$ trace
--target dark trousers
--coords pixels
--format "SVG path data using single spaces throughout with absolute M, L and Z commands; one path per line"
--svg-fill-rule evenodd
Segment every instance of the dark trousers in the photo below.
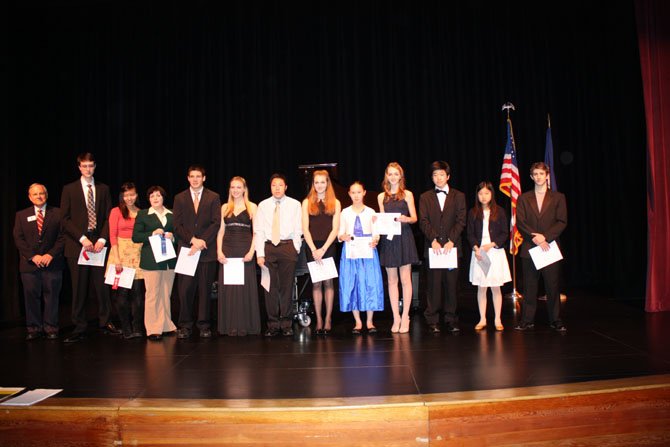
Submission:
M 427 265 L 427 303 L 424 315 L 428 324 L 438 324 L 440 311 L 444 312 L 444 319 L 446 323 L 455 323 L 459 320 L 456 314 L 457 302 L 457 291 L 458 269 L 430 269 Z
M 113 300 L 122 328 L 124 334 L 128 334 L 134 332 L 142 332 L 144 325 L 144 302 L 145 292 L 144 281 L 141 279 L 133 281 L 132 289 L 128 289 L 120 287 L 116 290 L 112 290 L 111 293 Z
M 290 328 L 292 324 L 292 312 L 291 303 L 297 259 L 297 253 L 292 242 L 283 242 L 276 246 L 268 242 L 265 245 L 265 265 L 268 269 L 270 274 L 270 291 L 265 293 L 265 302 L 268 320 L 267 325 L 268 329 Z
M 561 262 L 560 261 L 547 266 L 538 271 L 535 266 L 531 258 L 522 258 L 524 291 L 523 300 L 523 322 L 530 323 L 534 322 L 537 305 L 537 300 L 540 275 L 543 278 L 547 300 L 547 311 L 550 324 L 560 319 L 560 296 L 559 287 Z
M 26 315 L 26 324 L 29 332 L 38 332 L 57 333 L 59 326 L 59 297 L 62 285 L 62 270 L 51 270 L 39 269 L 33 272 L 21 272 L 21 278 L 23 286 Z M 42 297 L 44 300 L 44 312 L 42 312 Z
M 71 276 L 72 282 L 72 320 L 75 326 L 74 333 L 81 333 L 85 331 L 88 325 L 86 314 L 86 304 L 89 288 L 89 283 L 93 284 L 98 301 L 98 306 L 99 326 L 104 327 L 110 320 L 111 307 L 110 302 L 109 289 L 104 283 L 104 276 L 105 268 L 79 265 L 77 263 L 79 257 L 68 257 L 67 261 Z
M 178 274 L 178 291 L 180 299 L 179 328 L 193 329 L 194 323 L 193 310 L 194 304 L 194 300 L 197 293 L 197 327 L 202 330 L 210 328 L 210 298 L 212 283 L 216 280 L 217 266 L 217 261 L 210 262 L 199 262 L 194 277 Z

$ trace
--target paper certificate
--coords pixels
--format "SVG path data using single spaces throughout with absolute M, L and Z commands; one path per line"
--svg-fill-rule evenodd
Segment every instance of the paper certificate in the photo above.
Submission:
M 370 245 L 372 241 L 372 237 L 361 237 L 357 236 L 352 238 L 352 240 L 344 242 L 346 243 L 345 251 L 346 249 L 346 259 L 368 259 L 373 258 L 373 250 Z
M 373 234 L 380 234 L 392 236 L 395 235 L 401 235 L 401 222 L 395 220 L 400 217 L 401 213 L 376 213 L 375 215 L 376 219 L 374 219 L 373 226 Z
M 62 391 L 62 389 L 36 389 L 23 393 L 18 396 L 5 401 L 0 404 L 0 405 L 13 406 L 29 406 L 39 402 L 48 398 Z
M 223 271 L 223 285 L 244 285 L 244 258 L 226 258 L 227 262 L 222 265 Z
M 334 260 L 332 257 L 321 259 L 321 262 L 313 261 L 307 263 L 312 283 L 315 284 L 318 282 L 323 281 L 329 279 L 338 277 L 338 273 L 335 264 Z
M 550 249 L 547 251 L 543 251 L 541 247 L 537 246 L 529 250 L 529 253 L 534 263 L 537 270 L 539 270 L 549 265 L 559 261 L 563 259 L 562 254 L 555 240 L 549 244 Z
M 156 262 L 161 262 L 175 258 L 176 254 L 173 243 L 167 238 L 162 238 L 159 234 L 148 237 L 154 257 Z
M 482 259 L 481 260 L 477 260 L 477 264 L 481 269 L 483 272 L 485 277 L 487 276 L 491 266 L 491 262 L 490 257 L 489 257 L 487 252 L 483 250 L 480 250 L 480 255 Z
M 429 248 L 429 267 L 432 269 L 451 269 L 458 268 L 457 248 L 454 247 L 447 253 L 445 253 L 443 248 L 439 254 L 435 254 L 433 250 Z
M 194 276 L 197 268 L 201 252 L 198 249 L 193 255 L 189 255 L 190 249 L 186 247 L 181 247 L 175 268 L 175 272 L 181 274 L 189 276 Z
M 105 258 L 107 251 L 107 247 L 105 247 L 98 253 L 90 251 L 87 251 L 82 248 L 79 256 L 78 263 L 80 265 L 84 265 L 100 267 L 104 267 Z
M 111 288 L 115 289 L 121 287 L 128 289 L 132 288 L 134 277 L 135 277 L 136 269 L 128 267 L 123 267 L 123 270 L 119 273 L 117 273 L 115 264 L 109 264 L 107 270 L 105 277 L 105 283 L 114 286 Z
M 268 267 L 264 265 L 264 266 L 261 267 L 261 278 L 260 283 L 264 290 L 269 293 L 270 289 L 271 280 L 270 273 Z

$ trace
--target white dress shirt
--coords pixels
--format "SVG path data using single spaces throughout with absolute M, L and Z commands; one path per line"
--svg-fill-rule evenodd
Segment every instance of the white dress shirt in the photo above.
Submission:
M 302 208 L 300 202 L 287 196 L 284 196 L 278 200 L 273 197 L 267 198 L 259 203 L 254 220 L 254 232 L 256 236 L 256 253 L 258 257 L 265 257 L 265 242 L 272 239 L 272 226 L 274 213 L 277 200 L 280 204 L 280 240 L 287 240 L 292 239 L 296 252 L 300 252 L 301 247 L 302 225 Z

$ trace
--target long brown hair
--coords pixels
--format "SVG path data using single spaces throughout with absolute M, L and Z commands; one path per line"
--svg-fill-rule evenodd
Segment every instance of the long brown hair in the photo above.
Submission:
M 489 204 L 490 214 L 489 219 L 492 221 L 496 221 L 498 216 L 497 215 L 497 206 L 495 200 L 495 190 L 490 182 L 484 181 L 478 184 L 476 188 L 475 197 L 475 204 L 471 211 L 475 218 L 483 220 L 483 208 L 478 198 L 478 192 L 482 189 L 488 189 L 491 193 L 491 200 Z
M 119 194 L 119 208 L 121 212 L 122 216 L 124 220 L 128 220 L 130 217 L 130 212 L 125 202 L 123 197 L 125 192 L 134 190 L 137 194 L 137 190 L 135 184 L 132 182 L 126 182 L 122 184 L 120 193 Z M 139 208 L 138 202 L 139 200 L 139 194 L 135 202 L 135 206 Z
M 396 162 L 392 162 L 387 165 L 384 174 L 384 179 L 381 185 L 384 191 L 384 203 L 385 203 L 391 200 L 403 200 L 405 197 L 405 182 L 404 171 L 402 167 Z M 395 196 L 391 193 L 391 185 L 387 177 L 388 172 L 389 168 L 394 168 L 398 170 L 400 175 L 400 179 L 398 185 L 398 190 Z
M 313 172 L 311 188 L 307 196 L 308 202 L 308 211 L 310 215 L 316 215 L 320 214 L 318 193 L 315 190 L 313 182 L 316 176 L 325 176 L 327 185 L 323 202 L 324 204 L 325 214 L 330 215 L 334 215 L 336 208 L 336 199 L 334 190 L 327 170 L 317 170 Z
M 243 197 L 247 213 L 251 216 L 251 206 L 250 202 L 248 198 L 248 189 L 246 181 L 243 177 L 239 176 L 235 176 L 230 180 L 229 185 L 234 181 L 238 181 L 242 183 L 244 190 Z M 230 185 L 229 189 L 227 205 L 227 214 L 223 217 L 231 217 L 234 213 L 235 204 L 234 206 L 234 200 L 230 192 Z

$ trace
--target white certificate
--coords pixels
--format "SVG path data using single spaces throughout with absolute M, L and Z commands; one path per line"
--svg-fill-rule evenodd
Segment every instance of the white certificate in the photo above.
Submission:
M 88 251 L 82 248 L 79 256 L 78 263 L 80 265 L 87 265 L 91 266 L 104 267 L 105 258 L 107 251 L 107 247 L 103 247 L 101 251 L 97 253 L 96 252 Z
M 395 235 L 401 235 L 401 222 L 395 220 L 400 217 L 401 213 L 375 213 L 375 217 L 374 221 L 372 225 L 374 234 L 380 234 L 392 236 Z
M 329 279 L 338 277 L 338 273 L 335 264 L 334 259 L 331 257 L 322 259 L 321 262 L 314 261 L 307 263 L 312 283 L 315 284 L 315 283 Z
M 181 274 L 190 276 L 194 276 L 197 268 L 199 259 L 200 257 L 201 251 L 196 251 L 193 255 L 189 255 L 190 248 L 185 247 L 181 247 L 175 268 L 175 272 Z
M 260 283 L 264 290 L 269 293 L 270 289 L 271 279 L 268 267 L 264 265 L 264 266 L 261 267 L 261 278 Z
M 455 247 L 448 252 L 450 253 L 445 253 L 444 249 L 440 249 L 440 254 L 435 254 L 431 247 L 429 250 L 429 267 L 432 269 L 451 269 L 458 268 L 457 248 Z
M 123 267 L 123 270 L 119 273 L 116 272 L 116 267 L 114 264 L 110 264 L 105 275 L 105 284 L 114 285 L 115 283 L 120 287 L 131 289 L 133 284 L 134 276 L 135 278 L 136 269 L 128 267 Z
M 360 236 L 362 237 L 357 236 L 352 238 L 352 240 L 346 242 L 346 259 L 368 259 L 373 258 L 373 250 L 370 245 L 372 241 L 372 237 Z
M 529 252 L 537 270 L 539 270 L 547 266 L 563 259 L 562 254 L 555 240 L 549 244 L 550 249 L 547 251 L 543 251 L 540 245 L 530 249 Z
M 244 285 L 244 258 L 226 258 L 227 262 L 222 265 L 223 273 L 224 285 Z
M 172 259 L 176 257 L 176 253 L 173 244 L 171 240 L 165 237 L 165 246 L 166 250 L 164 255 L 162 251 L 161 236 L 157 234 L 149 237 L 149 240 L 156 263 Z

